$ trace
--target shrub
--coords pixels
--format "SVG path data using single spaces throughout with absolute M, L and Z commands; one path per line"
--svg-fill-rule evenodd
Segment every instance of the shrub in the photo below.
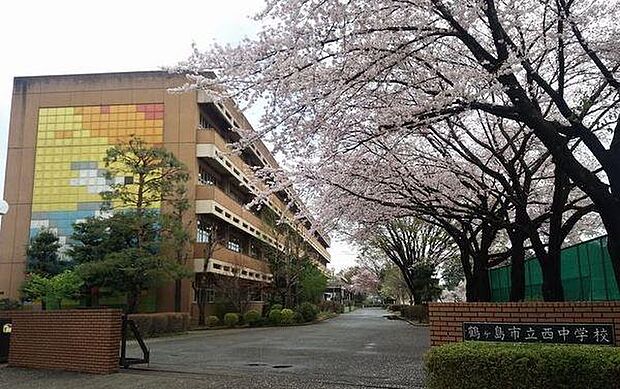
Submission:
M 294 315 L 294 319 L 293 319 L 295 323 L 304 323 L 304 319 L 300 312 L 297 310 Z
M 318 306 L 319 310 L 323 312 L 339 313 L 344 313 L 344 306 L 341 304 L 337 302 L 333 301 L 323 301 L 318 304 Z
M 184 332 L 188 330 L 190 321 L 188 313 L 166 312 L 160 313 L 138 314 L 132 314 L 128 315 L 128 318 L 134 321 L 143 337 L 153 337 L 175 333 Z
M 289 309 L 282 309 L 281 312 L 281 323 L 286 325 L 293 324 L 295 320 L 295 313 L 293 310 Z
M 268 319 L 269 317 L 269 322 L 276 325 L 280 325 L 282 320 L 282 311 L 279 309 L 273 309 L 269 312 Z
M 387 309 L 390 311 L 395 312 L 400 312 L 405 305 L 399 304 L 391 304 L 393 305 L 389 305 Z
M 275 304 L 271 305 L 271 306 L 269 310 L 271 311 L 272 310 L 281 310 L 283 309 L 283 305 L 281 304 Z
M 268 317 L 265 317 L 263 316 L 259 318 L 254 325 L 256 327 L 265 326 L 270 324 L 270 321 Z
M 154 315 L 153 317 L 152 315 L 151 329 L 152 335 L 158 335 L 166 333 L 166 331 L 168 327 L 168 319 L 167 315 Z
M 0 299 L 0 311 L 17 310 L 21 308 L 21 304 L 19 301 L 10 299 L 8 298 L 2 298 L 4 299 Z
M 239 315 L 236 313 L 226 313 L 224 316 L 224 324 L 227 326 L 232 328 L 233 327 L 239 322 Z
M 415 320 L 421 323 L 424 322 L 428 322 L 429 317 L 428 314 L 428 304 L 422 304 L 420 305 L 406 305 L 402 306 L 400 311 L 402 316 L 410 320 Z
M 445 345 L 431 349 L 425 356 L 425 367 L 427 374 L 427 389 L 466 389 L 470 388 L 505 389 L 582 388 L 620 388 L 620 351 L 616 348 L 600 346 L 570 345 L 501 344 L 466 342 Z
M 254 310 L 248 310 L 244 315 L 244 322 L 251 326 L 256 326 L 260 320 L 261 319 L 261 315 L 258 311 Z
M 218 317 L 216 316 L 208 316 L 206 320 L 206 325 L 209 327 L 214 327 L 220 324 L 220 321 Z
M 303 302 L 298 308 L 298 312 L 300 313 L 304 320 L 304 322 L 308 322 L 316 320 L 317 317 L 319 313 L 319 311 L 316 305 L 307 302 Z

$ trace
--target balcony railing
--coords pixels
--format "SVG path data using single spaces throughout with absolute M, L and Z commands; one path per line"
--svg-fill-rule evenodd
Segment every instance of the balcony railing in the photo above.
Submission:
M 196 190 L 196 200 L 213 200 L 228 210 L 236 215 L 241 219 L 251 224 L 255 227 L 268 234 L 268 228 L 264 225 L 263 221 L 243 206 L 235 201 L 220 189 L 213 185 L 197 185 Z
M 245 254 L 236 252 L 228 249 L 224 246 L 218 244 L 212 255 L 213 258 L 237 266 L 251 269 L 258 272 L 269 274 L 270 270 L 268 263 L 251 257 Z M 194 243 L 194 257 L 197 258 L 204 257 L 206 247 L 206 243 Z
M 221 151 L 225 153 L 230 151 L 226 142 L 217 132 L 217 131 L 211 128 L 198 128 L 196 138 L 198 144 L 213 144 Z M 293 214 L 283 202 L 276 195 L 270 195 L 269 200 L 273 208 L 277 210 L 283 214 L 285 218 L 292 222 L 296 219 Z M 248 166 L 241 158 L 231 153 L 229 153 L 224 156 L 235 166 L 224 166 L 224 168 L 232 169 L 237 173 L 249 170 Z M 329 258 L 329 253 L 318 240 L 318 239 L 304 230 L 303 235 L 305 239 L 311 242 L 317 251 L 327 258 Z M 245 181 L 250 181 L 246 179 Z

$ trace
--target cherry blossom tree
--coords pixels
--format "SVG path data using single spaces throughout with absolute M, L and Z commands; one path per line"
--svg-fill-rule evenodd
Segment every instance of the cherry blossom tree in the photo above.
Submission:
M 511 246 L 505 253 L 512 261 L 512 280 L 511 301 L 523 300 L 525 293 L 525 276 L 524 261 L 526 253 L 526 241 L 530 241 L 530 247 L 536 254 L 541 266 L 543 277 L 542 293 L 547 301 L 563 301 L 560 264 L 562 243 L 574 239 L 573 228 L 580 222 L 580 229 L 593 227 L 586 222 L 597 223 L 597 218 L 584 218 L 595 210 L 593 204 L 553 162 L 550 154 L 531 133 L 522 126 L 481 115 L 472 125 L 459 120 L 447 120 L 447 126 L 429 126 L 428 142 L 433 150 L 426 152 L 422 158 L 430 159 L 434 163 L 454 172 L 469 186 L 476 186 L 488 192 L 496 201 L 504 203 L 503 215 L 485 215 L 504 229 Z M 467 171 L 459 170 L 463 163 L 469 164 Z
M 350 284 L 349 286 L 351 291 L 357 294 L 367 295 L 370 294 L 377 294 L 378 292 L 380 281 L 378 277 L 367 269 L 363 268 L 357 268 L 353 273 L 350 278 Z
M 265 166 L 258 175 L 269 179 L 273 191 L 292 185 L 326 207 L 324 220 L 375 222 L 413 215 L 444 228 L 458 245 L 468 285 L 468 299 L 488 299 L 486 269 L 509 252 L 517 265 L 527 240 L 552 275 L 559 273 L 552 259 L 579 221 L 593 210 L 599 214 L 606 230 L 616 278 L 620 280 L 620 148 L 618 57 L 617 1 L 597 2 L 574 0 L 508 2 L 492 0 L 388 0 L 344 2 L 336 0 L 270 0 L 259 18 L 265 25 L 258 37 L 235 46 L 215 46 L 202 53 L 196 48 L 194 55 L 174 70 L 189 75 L 185 90 L 200 88 L 216 100 L 230 98 L 250 104 L 263 100 L 265 108 L 259 129 L 236 128 L 243 137 L 240 148 L 259 138 L 268 140 L 286 161 L 287 174 Z M 485 146 L 474 141 L 496 139 L 509 148 L 518 143 L 526 150 L 509 151 L 504 162 L 493 152 L 491 168 L 486 170 Z M 511 173 L 511 164 L 528 166 L 531 183 L 524 182 L 524 168 Z M 499 123 L 505 123 L 521 141 L 506 138 Z M 467 135 L 462 148 L 449 131 Z M 450 164 L 439 163 L 442 149 L 450 153 Z M 550 299 L 557 299 L 561 291 L 552 285 L 548 288 Z M 541 161 L 522 155 L 531 150 L 540 152 Z M 477 122 L 473 138 L 466 133 Z M 491 125 L 485 126 L 481 118 L 489 118 Z M 475 159 L 465 152 L 472 147 Z M 478 137 L 488 131 L 489 138 Z

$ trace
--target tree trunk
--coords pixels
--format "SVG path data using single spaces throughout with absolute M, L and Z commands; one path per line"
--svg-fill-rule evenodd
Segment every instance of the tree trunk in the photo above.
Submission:
M 198 304 L 199 315 L 198 320 L 198 325 L 201 326 L 205 326 L 206 322 L 205 317 L 205 308 L 203 304 Z
M 488 274 L 488 270 L 485 265 L 485 267 L 481 267 L 476 270 L 475 275 L 476 280 L 475 283 L 476 284 L 477 300 L 475 301 L 482 302 L 487 302 L 491 301 L 491 291 L 489 278 Z
M 138 304 L 140 291 L 131 291 L 128 293 L 127 300 L 127 313 L 129 314 L 136 313 L 137 311 Z
M 564 301 L 564 295 L 561 277 L 561 247 L 563 240 L 558 231 L 557 222 L 552 219 L 550 224 L 549 243 L 546 250 L 544 245 L 537 231 L 533 230 L 530 233 L 530 240 L 532 244 L 540 265 L 542 274 L 542 293 L 544 301 Z
M 600 214 L 608 235 L 607 240 L 607 247 L 611 260 L 617 285 L 620 285 L 620 209 L 608 210 L 602 210 Z
M 181 281 L 182 280 L 179 279 L 175 280 L 175 293 L 174 306 L 175 312 L 180 312 L 181 310 Z
M 93 307 L 99 307 L 99 297 L 100 293 L 99 291 L 99 287 L 93 287 L 91 290 L 91 303 Z
M 561 278 L 561 271 L 560 250 L 550 248 L 549 253 L 543 256 L 539 256 L 539 262 L 541 267 L 543 280 L 542 287 L 542 293 L 544 301 L 564 301 L 564 293 Z
M 466 277 L 466 298 L 467 302 L 487 302 L 491 301 L 491 291 L 489 278 L 488 273 L 488 269 L 484 268 L 480 268 L 475 270 L 474 274 L 470 277 Z
M 523 301 L 525 298 L 525 257 L 524 242 L 525 238 L 522 234 L 516 233 L 511 236 L 512 251 L 511 256 L 511 275 L 510 273 L 511 280 L 510 301 L 515 302 Z

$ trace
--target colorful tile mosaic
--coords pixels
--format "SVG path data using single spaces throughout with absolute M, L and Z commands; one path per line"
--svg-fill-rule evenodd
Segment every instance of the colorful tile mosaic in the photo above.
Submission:
M 72 223 L 96 214 L 101 207 L 101 198 L 99 193 L 106 190 L 112 182 L 106 180 L 103 160 L 106 150 L 111 146 L 128 140 L 130 136 L 134 135 L 151 144 L 161 144 L 163 140 L 163 126 L 164 104 L 133 104 L 131 105 L 116 105 L 46 108 L 39 109 L 31 224 L 31 235 L 36 234 L 40 228 L 46 227 L 55 231 L 64 243 L 72 231 Z M 114 181 L 123 180 L 122 176 Z

